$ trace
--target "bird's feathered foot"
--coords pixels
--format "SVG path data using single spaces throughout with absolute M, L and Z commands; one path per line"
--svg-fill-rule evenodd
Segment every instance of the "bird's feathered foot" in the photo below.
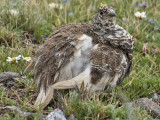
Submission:
M 90 75 L 91 74 L 87 73 L 87 71 L 82 72 L 80 75 L 79 75 L 69 80 L 64 81 L 56 83 L 51 86 L 53 89 L 65 89 L 76 88 L 77 86 L 80 87 L 82 82 L 84 81 L 85 86 L 87 86 L 90 81 Z

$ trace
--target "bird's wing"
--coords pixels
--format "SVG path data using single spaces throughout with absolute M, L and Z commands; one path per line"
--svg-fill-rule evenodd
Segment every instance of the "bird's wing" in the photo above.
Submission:
M 39 93 L 35 103 L 36 108 L 37 107 L 41 104 L 42 105 L 41 107 L 43 108 L 48 105 L 48 104 L 53 97 L 53 89 L 49 86 L 53 84 L 58 80 L 59 76 L 57 76 L 56 77 L 56 72 L 60 70 L 62 68 L 68 63 L 70 62 L 70 58 L 73 56 L 74 52 L 76 49 L 72 42 L 77 40 L 81 32 L 80 32 L 75 35 L 76 34 L 71 34 L 68 32 L 63 32 L 63 29 L 59 29 L 61 30 L 58 30 L 49 37 L 47 42 L 45 42 L 44 46 L 43 44 L 40 48 L 36 53 L 32 60 L 31 64 L 31 68 L 33 65 L 35 72 L 35 78 L 34 78 L 37 84 L 37 86 Z
M 91 77 L 91 83 L 95 85 L 106 75 L 110 75 L 109 76 L 114 79 L 117 73 L 119 76 L 118 81 L 116 81 L 116 84 L 124 79 L 124 76 L 128 66 L 127 64 L 128 60 L 125 54 L 119 49 L 113 48 L 109 46 L 105 45 L 99 45 L 97 49 L 93 51 L 91 55 L 92 59 Z M 106 83 L 108 84 L 108 85 L 114 81 L 110 81 Z
M 70 62 L 71 57 L 73 56 L 75 49 L 76 51 L 75 43 L 76 45 L 78 41 L 77 41 L 79 37 L 83 34 L 83 31 L 80 31 L 79 28 L 80 25 L 67 25 L 69 26 L 64 26 L 60 27 L 57 31 L 50 35 L 47 41 L 47 42 L 44 43 L 35 54 L 33 58 L 32 57 L 31 65 L 30 63 L 29 67 L 34 67 L 35 73 L 35 79 L 39 89 L 40 89 L 41 85 L 43 84 L 44 87 L 48 87 L 47 86 L 55 83 L 57 79 L 53 79 L 56 74 L 56 72 L 66 65 L 66 64 Z M 57 78 L 58 80 L 58 77 Z
M 68 37 L 70 38 L 65 37 L 65 33 L 61 36 L 53 36 L 52 39 L 60 40 L 65 39 L 65 40 L 60 42 L 54 43 L 47 42 L 44 47 L 44 52 L 43 50 L 42 54 L 38 55 L 38 60 L 35 65 L 36 73 L 35 77 L 36 80 L 40 79 L 40 85 L 41 83 L 45 86 L 53 84 L 56 82 L 56 79 L 53 79 L 57 71 L 58 71 L 68 63 L 70 62 L 70 59 L 73 55 L 76 48 L 70 43 L 73 41 L 77 39 L 77 37 L 72 35 L 72 36 Z M 41 78 L 38 78 L 39 77 Z M 58 80 L 58 77 L 57 78 Z

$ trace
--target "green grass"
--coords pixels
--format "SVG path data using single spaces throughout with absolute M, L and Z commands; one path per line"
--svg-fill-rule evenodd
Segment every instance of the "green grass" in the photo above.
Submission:
M 1 0 L 0 3 L 0 72 L 9 71 L 22 73 L 27 65 L 26 61 L 22 60 L 17 63 L 15 62 L 6 62 L 7 57 L 15 57 L 19 55 L 28 56 L 33 56 L 34 44 L 43 44 L 47 36 L 58 26 L 64 24 L 86 22 L 92 22 L 92 17 L 101 3 L 105 3 L 114 7 L 117 14 L 117 24 L 123 27 L 133 35 L 135 39 L 134 52 L 134 65 L 130 76 L 126 78 L 122 84 L 115 89 L 110 90 L 115 94 L 111 96 L 111 92 L 107 91 L 107 93 L 102 93 L 99 98 L 94 98 L 90 99 L 86 97 L 85 98 L 77 91 L 72 91 L 68 94 L 60 97 L 61 99 L 57 98 L 56 102 L 60 108 L 63 108 L 63 110 L 67 116 L 73 113 L 79 120 L 87 118 L 95 120 L 107 118 L 108 119 L 128 119 L 133 116 L 136 119 L 152 119 L 145 111 L 135 108 L 130 110 L 122 103 L 126 102 L 122 98 L 118 96 L 119 93 L 123 93 L 128 102 L 139 98 L 146 97 L 151 98 L 155 92 L 160 92 L 160 44 L 159 40 L 160 36 L 160 1 L 158 0 L 150 1 L 152 0 L 89 0 L 70 0 L 67 3 L 57 0 L 53 3 L 63 4 L 63 9 L 49 9 L 48 4 L 53 2 L 53 0 L 40 0 L 42 1 L 34 0 Z M 20 100 L 7 96 L 7 91 L 0 91 L 0 105 L 15 105 L 26 111 L 33 111 L 39 113 L 45 111 L 37 110 L 33 110 L 32 106 L 34 102 L 31 91 L 36 91 L 36 87 L 31 85 L 34 73 L 30 72 L 26 72 L 24 80 L 19 80 L 25 84 L 25 93 L 20 95 Z M 8 113 L 4 116 L 0 116 L 0 119 L 25 119 L 18 114 L 14 115 L 13 113 Z M 138 19 L 133 14 L 138 11 L 146 11 L 147 19 Z M 146 8 L 138 6 L 137 3 L 147 2 L 147 6 Z M 19 11 L 17 15 L 13 15 L 9 12 L 12 9 Z M 144 55 L 142 50 L 143 46 L 147 42 L 147 48 Z M 149 23 L 148 21 L 152 18 L 154 18 L 154 23 Z M 33 119 L 38 119 L 39 116 L 34 115 Z M 29 41 L 31 45 L 26 44 L 25 40 Z M 69 16 L 69 12 L 73 12 L 73 16 Z M 16 91 L 12 94 L 17 94 Z M 51 105 L 55 107 L 57 105 Z

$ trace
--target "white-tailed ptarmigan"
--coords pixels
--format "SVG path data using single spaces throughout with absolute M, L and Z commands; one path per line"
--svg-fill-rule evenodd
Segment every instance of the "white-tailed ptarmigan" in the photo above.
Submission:
M 73 24 L 63 25 L 57 28 L 57 30 L 49 36 L 45 43 L 38 49 L 27 68 L 26 69 L 32 68 L 35 72 L 35 79 L 39 93 L 35 105 L 38 106 L 41 104 L 43 109 L 49 103 L 53 96 L 54 89 L 65 89 L 74 88 L 78 85 L 79 87 L 83 81 L 87 89 L 94 92 L 103 90 L 107 86 L 115 86 L 123 81 L 126 76 L 130 73 L 132 67 L 133 61 L 133 44 L 134 42 L 132 36 L 124 29 L 116 24 L 116 14 L 113 8 L 109 6 L 104 6 L 99 8 L 97 12 L 93 18 L 93 24 L 85 23 Z

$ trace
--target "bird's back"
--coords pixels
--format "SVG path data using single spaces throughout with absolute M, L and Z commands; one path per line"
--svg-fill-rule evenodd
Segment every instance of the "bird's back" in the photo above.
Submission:
M 60 27 L 53 33 L 49 36 L 47 40 L 38 50 L 32 59 L 32 62 L 36 73 L 35 78 L 37 84 L 39 89 L 43 84 L 43 87 L 48 87 L 46 86 L 51 85 L 57 82 L 65 80 L 70 79 L 76 76 L 84 70 L 89 62 L 89 55 L 94 45 L 94 44 L 98 43 L 96 40 L 100 38 L 92 31 L 92 27 L 91 24 L 67 24 L 69 25 L 64 25 Z

